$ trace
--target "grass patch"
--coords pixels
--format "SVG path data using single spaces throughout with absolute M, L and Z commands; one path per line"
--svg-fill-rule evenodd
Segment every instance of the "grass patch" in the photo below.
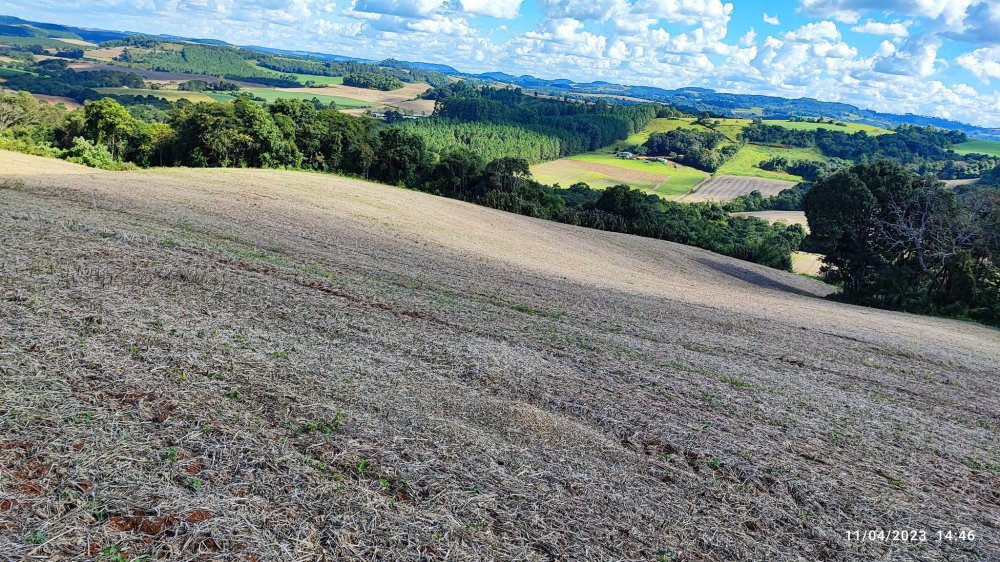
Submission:
M 123 88 L 94 88 L 98 93 L 110 95 L 135 96 L 152 96 L 169 101 L 174 102 L 182 99 L 186 99 L 192 103 L 218 101 L 212 96 L 202 92 L 191 92 L 176 90 L 159 90 L 145 89 Z M 224 96 L 231 101 L 232 96 Z
M 678 197 L 688 192 L 706 177 L 704 173 L 696 169 L 680 165 L 674 166 L 658 162 L 639 160 L 623 160 L 608 152 L 591 152 L 537 165 L 531 169 L 535 179 L 543 183 L 568 187 L 576 183 L 583 182 L 596 189 L 602 189 L 616 185 L 622 184 L 669 199 Z
M 849 133 L 854 133 L 859 131 L 863 131 L 869 135 L 876 136 L 887 134 L 893 134 L 893 131 L 870 125 L 857 123 L 847 123 L 845 122 L 841 125 L 792 121 L 788 120 L 764 120 L 765 125 L 774 125 L 793 130 L 797 130 L 814 131 L 822 128 L 828 130 Z
M 1000 156 L 1000 142 L 983 140 L 970 140 L 953 146 L 954 151 L 959 154 L 983 154 L 993 156 Z
M 736 142 L 740 133 L 751 121 L 747 119 L 713 119 L 712 123 L 719 122 L 711 128 L 695 124 L 695 118 L 657 118 L 652 120 L 640 131 L 632 135 L 625 140 L 615 144 L 616 146 L 627 147 L 644 144 L 653 133 L 667 132 L 681 128 L 705 131 L 713 130 L 722 134 L 732 142 Z
M 771 179 L 801 181 L 801 177 L 785 173 L 763 170 L 758 166 L 763 162 L 775 157 L 784 157 L 790 161 L 803 160 L 822 161 L 826 159 L 816 150 L 808 148 L 792 148 L 774 147 L 752 144 L 747 144 L 732 158 L 716 171 L 721 175 L 727 175 L 757 177 Z
M 283 91 L 271 88 L 247 88 L 242 91 L 264 99 L 268 102 L 272 102 L 278 99 L 295 99 L 308 101 L 317 98 L 321 102 L 325 104 L 334 102 L 338 108 L 346 109 L 372 107 L 370 103 L 346 97 L 316 94 L 309 92 L 293 92 Z
M 7 77 L 11 77 L 25 74 L 30 75 L 37 76 L 37 74 L 35 73 L 19 69 L 7 67 L 0 67 L 0 78 Z
M 323 76 L 307 74 L 287 72 L 281 72 L 261 66 L 255 61 L 251 61 L 248 63 L 256 69 L 277 77 L 290 75 L 295 77 L 301 84 L 311 80 L 316 86 L 335 85 L 343 85 L 343 76 Z

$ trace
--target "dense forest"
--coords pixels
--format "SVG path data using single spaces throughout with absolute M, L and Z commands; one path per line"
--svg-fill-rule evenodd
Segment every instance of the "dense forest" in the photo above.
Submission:
M 538 129 L 512 124 L 493 123 L 482 121 L 463 121 L 446 118 L 428 118 L 402 121 L 396 126 L 421 137 L 431 151 L 440 154 L 456 147 L 464 147 L 479 155 L 487 161 L 507 156 L 515 155 L 526 160 L 531 164 L 559 158 L 564 155 L 562 141 L 557 134 L 549 134 Z
M 436 100 L 434 118 L 405 123 L 399 126 L 423 137 L 432 150 L 439 153 L 450 147 L 480 148 L 489 156 L 516 156 L 533 163 L 598 149 L 625 138 L 638 131 L 657 115 L 657 108 L 651 105 L 612 105 L 602 101 L 588 104 L 565 102 L 531 96 L 518 89 L 496 88 L 478 88 L 463 81 L 429 91 L 425 97 Z
M 825 261 L 835 267 L 827 272 L 830 279 L 843 284 L 842 298 L 851 302 L 885 308 L 971 317 L 992 324 L 1000 324 L 1000 189 L 980 187 L 957 191 L 949 189 L 933 177 L 918 175 L 893 162 L 880 161 L 843 170 L 822 178 L 805 194 L 804 207 L 811 231 L 806 243 L 809 248 L 825 255 Z
M 196 74 L 224 77 L 228 80 L 245 81 L 278 87 L 296 87 L 300 85 L 297 77 L 290 74 L 283 74 L 251 64 L 245 52 L 235 48 L 190 44 L 180 49 L 168 48 L 160 48 L 151 50 L 130 48 L 126 48 L 117 60 L 141 68 L 159 71 Z
M 630 233 L 700 246 L 724 254 L 788 270 L 791 253 L 805 235 L 801 227 L 774 226 L 760 219 L 730 217 L 720 205 L 675 203 L 622 186 L 601 191 L 580 184 L 566 190 L 542 185 L 531 178 L 526 159 L 506 156 L 489 161 L 463 147 L 454 147 L 439 155 L 433 155 L 420 135 L 366 118 L 355 117 L 299 100 L 281 100 L 265 106 L 242 96 L 229 103 L 174 103 L 165 122 L 144 123 L 111 98 L 87 102 L 82 110 L 68 112 L 40 104 L 26 94 L 0 99 L 0 112 L 10 115 L 0 133 L 0 147 L 60 157 L 92 166 L 115 169 L 138 165 L 237 166 L 300 168 L 348 174 L 447 196 L 522 214 L 601 229 Z
M 351 73 L 344 76 L 343 81 L 344 85 L 355 87 L 388 91 L 399 89 L 403 87 L 403 82 L 397 77 L 385 72 L 364 71 Z

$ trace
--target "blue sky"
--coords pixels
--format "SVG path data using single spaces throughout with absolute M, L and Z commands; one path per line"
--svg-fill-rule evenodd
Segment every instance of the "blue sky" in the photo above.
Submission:
M 391 57 L 449 64 L 463 71 L 498 71 L 583 81 L 596 80 L 669 88 L 697 86 L 732 92 L 768 94 L 845 102 L 882 111 L 933 115 L 1000 128 L 1000 0 L 517 0 L 34 0 L 30 2 L 0 0 L 0 13 L 38 20 L 82 26 L 222 39 L 233 43 L 318 51 L 378 59 Z

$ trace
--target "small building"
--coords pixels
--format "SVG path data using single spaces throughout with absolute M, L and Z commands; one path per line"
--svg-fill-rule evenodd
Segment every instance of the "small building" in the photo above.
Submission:
M 635 154 L 631 152 L 623 151 L 624 152 L 620 152 L 616 155 L 621 159 L 630 160 L 635 158 Z

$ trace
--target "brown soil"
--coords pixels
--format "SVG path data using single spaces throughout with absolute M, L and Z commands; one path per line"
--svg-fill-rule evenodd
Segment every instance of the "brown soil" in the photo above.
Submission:
M 82 107 L 82 104 L 72 98 L 39 94 L 32 94 L 32 96 L 41 101 L 54 104 L 62 103 L 69 109 L 74 109 Z
M 0 151 L 0 559 L 95 559 L 112 545 L 127 559 L 218 560 L 949 560 L 994 560 L 1000 557 L 999 332 L 975 324 L 853 307 L 821 299 L 830 289 L 818 282 L 680 245 L 546 222 L 395 188 L 327 175 L 276 171 L 175 169 L 114 173 Z M 976 532 L 972 542 L 860 542 L 847 540 L 848 530 L 910 529 L 957 532 L 964 527 Z
M 795 186 L 794 182 L 751 177 L 718 175 L 710 180 L 699 185 L 695 191 L 682 197 L 681 200 L 687 202 L 712 201 L 726 201 L 731 200 L 741 195 L 748 194 L 755 190 L 760 191 L 764 196 L 777 195 L 780 191 Z

